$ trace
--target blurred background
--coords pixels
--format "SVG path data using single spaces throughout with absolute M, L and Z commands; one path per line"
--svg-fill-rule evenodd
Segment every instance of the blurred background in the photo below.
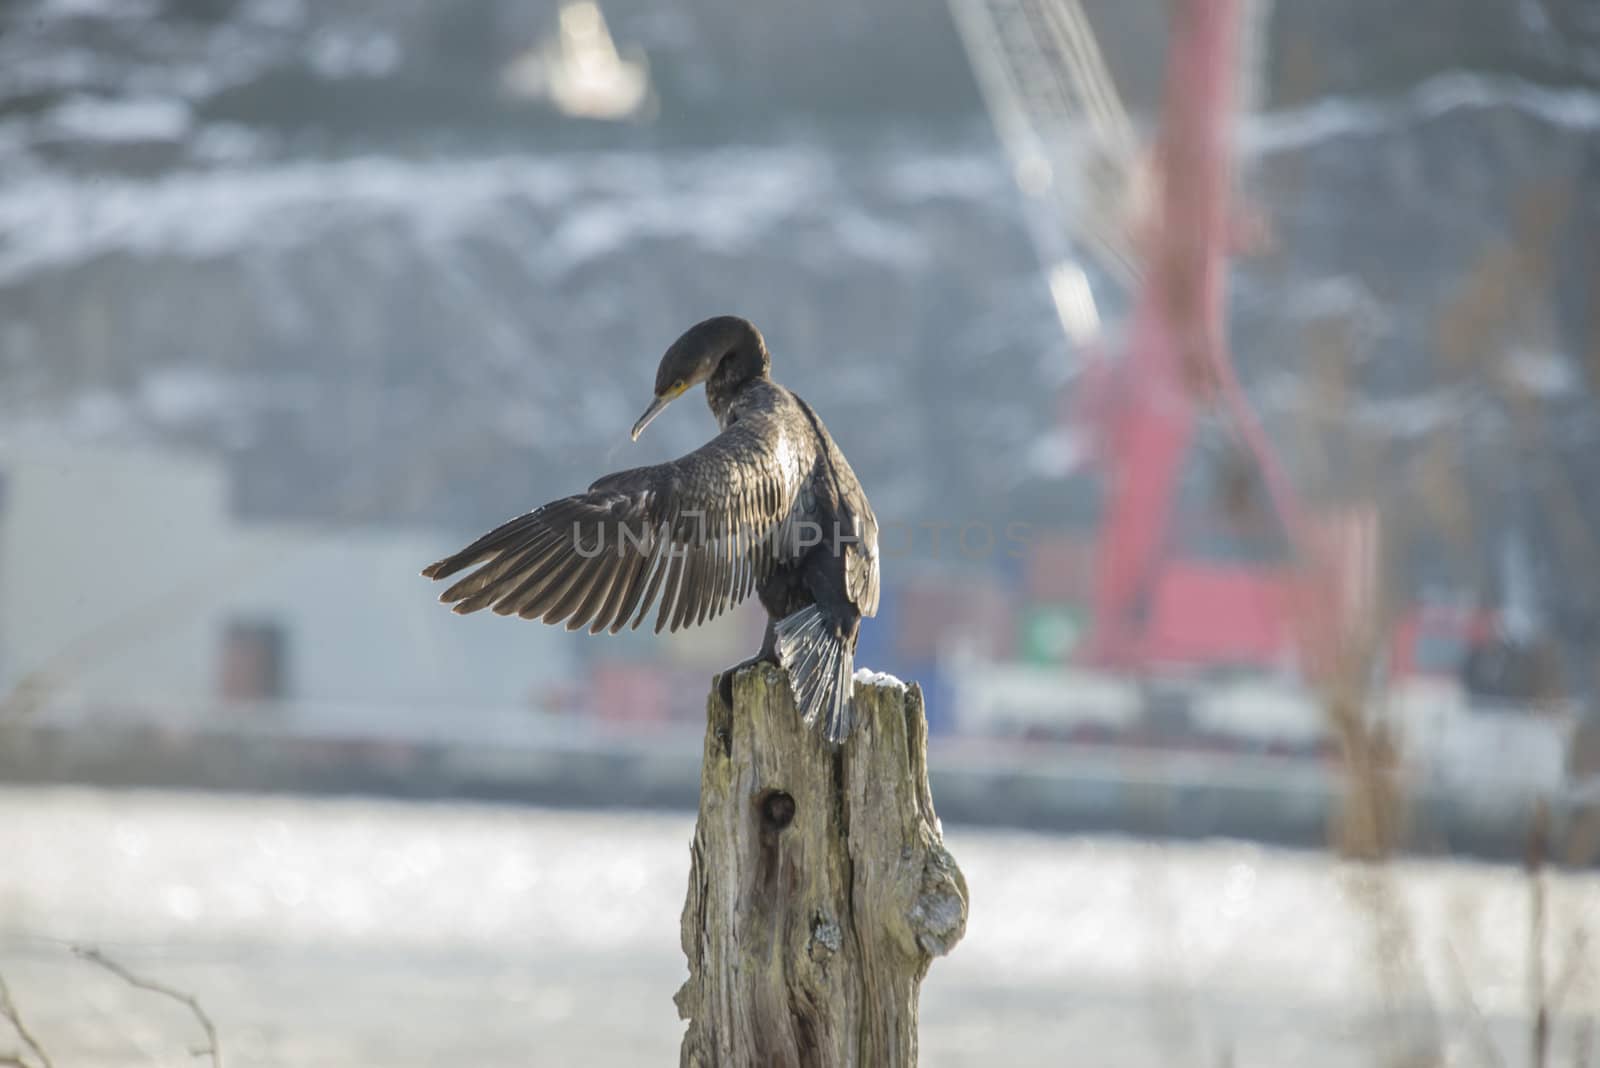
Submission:
M 968 939 L 929 973 L 922 1053 L 928 1065 L 1056 1064 L 1072 1049 L 1100 1064 L 1593 1064 L 1600 728 L 1600 13 L 1583 0 L 969 0 L 781 5 L 720 0 L 8 0 L 0 14 L 0 977 L 58 1065 L 191 1064 L 192 1020 L 67 952 L 83 942 L 201 998 L 234 1065 L 637 1064 L 675 1056 L 678 929 L 711 675 L 755 650 L 763 618 L 752 604 L 694 632 L 597 638 L 443 610 L 419 568 L 500 521 L 617 469 L 681 455 L 713 431 L 695 403 L 626 441 L 667 343 L 701 317 L 740 313 L 764 331 L 780 378 L 821 412 L 870 493 L 882 529 L 883 607 L 864 627 L 856 664 L 919 682 L 927 693 L 933 792 L 974 897 Z M 37 1060 L 0 1020 L 0 1050 Z

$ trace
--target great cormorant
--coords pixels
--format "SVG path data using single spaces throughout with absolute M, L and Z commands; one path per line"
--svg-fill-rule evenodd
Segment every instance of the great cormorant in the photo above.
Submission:
M 655 631 L 700 624 L 756 592 L 769 617 L 760 653 L 741 666 L 766 660 L 784 667 L 798 709 L 809 725 L 820 721 L 830 742 L 843 742 L 852 727 L 853 659 L 861 618 L 876 614 L 879 597 L 878 526 L 863 489 L 839 448 L 810 406 L 770 377 L 770 356 L 760 332 L 744 318 L 723 315 L 692 326 L 666 351 L 659 366 L 652 403 L 631 430 L 634 440 L 669 402 L 701 382 L 721 430 L 708 444 L 674 461 L 605 475 L 583 493 L 560 499 L 506 522 L 463 549 L 422 571 L 437 580 L 476 566 L 440 596 L 460 614 L 490 607 L 496 612 L 597 633 L 639 626 L 655 602 Z M 723 674 L 722 693 L 727 701 L 734 668 Z

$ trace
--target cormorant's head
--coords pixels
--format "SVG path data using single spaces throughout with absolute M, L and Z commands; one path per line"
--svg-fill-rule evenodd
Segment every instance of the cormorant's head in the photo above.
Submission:
M 647 425 L 673 400 L 691 388 L 708 380 L 726 357 L 747 351 L 761 361 L 766 359 L 765 345 L 759 333 L 749 321 L 735 316 L 720 316 L 702 321 L 689 329 L 672 344 L 661 359 L 656 378 L 653 401 L 632 428 L 631 437 L 636 440 Z

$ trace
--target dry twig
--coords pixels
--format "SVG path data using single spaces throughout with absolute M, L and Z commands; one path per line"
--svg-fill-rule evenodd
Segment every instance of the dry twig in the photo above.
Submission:
M 1449 968 L 1449 977 L 1466 1011 L 1469 1028 L 1467 1037 L 1471 1041 L 1480 1064 L 1487 1068 L 1503 1068 L 1505 1062 L 1494 1041 L 1487 1019 L 1473 994 L 1460 958 L 1451 940 L 1447 937 L 1443 943 L 1444 956 Z
M 1536 809 L 1528 840 L 1525 861 L 1529 887 L 1528 976 L 1532 1017 L 1530 1064 L 1535 1068 L 1545 1068 L 1548 1062 L 1550 1022 L 1551 1018 L 1545 949 L 1547 904 L 1543 867 L 1549 839 L 1549 809 L 1541 802 Z
M 222 1068 L 223 1060 L 215 1026 L 197 999 L 192 995 L 156 981 L 139 976 L 93 947 L 73 946 L 74 954 L 85 961 L 98 965 L 134 987 L 164 996 L 187 1007 L 205 1033 L 207 1040 L 206 1047 L 191 1049 L 192 1056 L 209 1056 L 213 1068 Z
M 11 996 L 9 989 L 2 976 L 0 979 L 0 1016 L 8 1021 L 28 1050 L 37 1060 L 40 1068 L 53 1068 L 53 1063 L 37 1039 L 27 1027 Z M 31 1068 L 20 1055 L 7 1055 L 0 1058 L 0 1064 L 17 1068 Z

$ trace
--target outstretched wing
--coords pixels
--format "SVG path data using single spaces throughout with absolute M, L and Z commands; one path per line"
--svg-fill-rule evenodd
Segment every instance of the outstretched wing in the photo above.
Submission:
M 424 576 L 441 580 L 469 568 L 478 568 L 448 588 L 439 599 L 463 614 L 491 606 L 495 612 L 598 633 L 639 626 L 654 603 L 659 602 L 655 631 L 697 625 L 743 600 L 784 556 L 791 539 L 784 537 L 807 459 L 800 444 L 761 430 L 760 420 L 738 422 L 698 450 L 667 463 L 620 472 L 597 480 L 587 492 L 558 500 L 509 521 L 423 571 Z

